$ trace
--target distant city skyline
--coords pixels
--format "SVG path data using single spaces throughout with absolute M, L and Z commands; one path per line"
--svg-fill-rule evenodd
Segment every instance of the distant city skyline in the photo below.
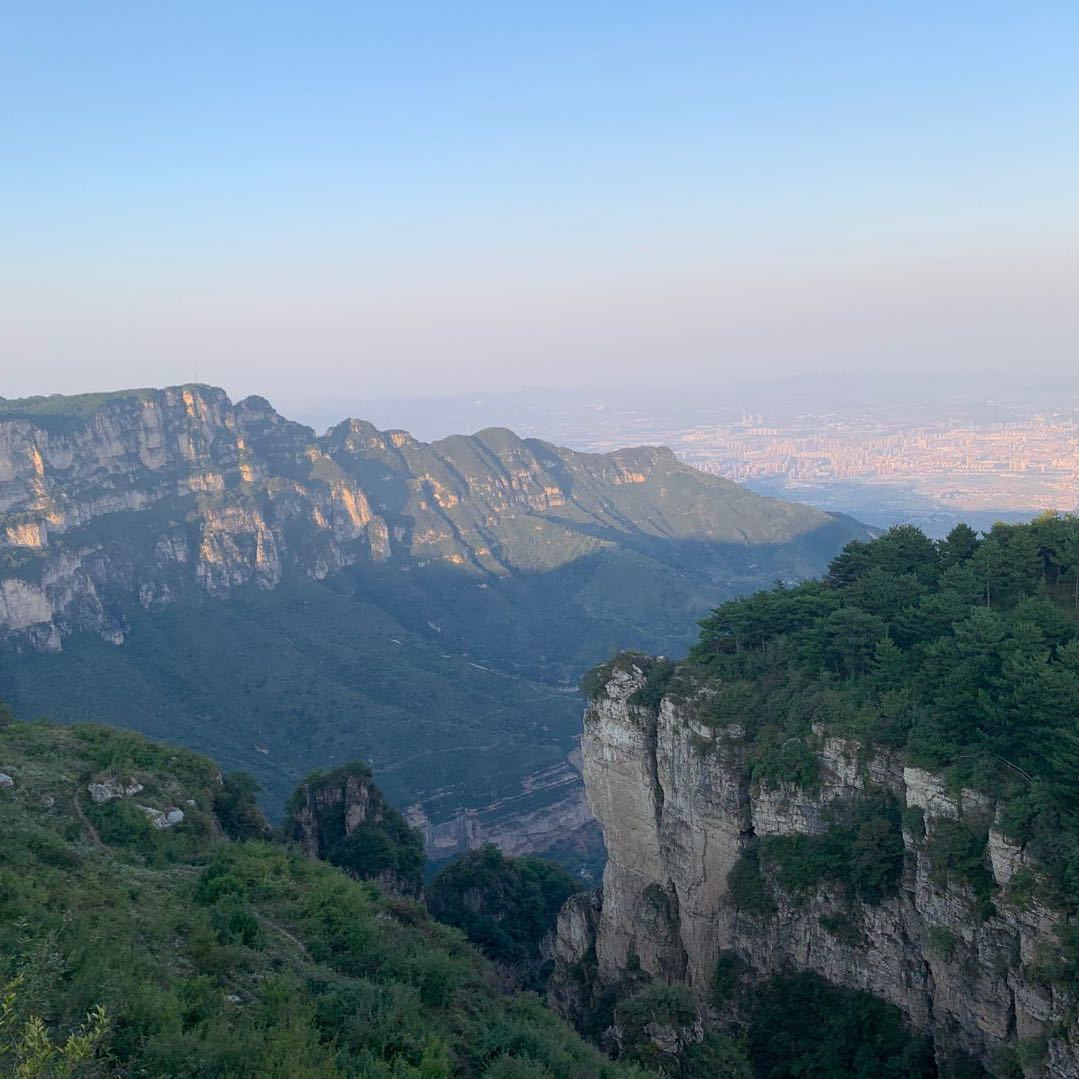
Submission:
M 718 387 L 731 378 L 839 371 L 1070 371 L 1079 334 L 1079 139 L 1079 9 L 1070 4 L 621 4 L 469 5 L 281 4 L 89 5 L 48 1 L 7 11 L 0 67 L 3 225 L 0 264 L 0 397 L 200 380 L 309 411 L 335 401 L 538 385 L 597 387 L 621 382 Z

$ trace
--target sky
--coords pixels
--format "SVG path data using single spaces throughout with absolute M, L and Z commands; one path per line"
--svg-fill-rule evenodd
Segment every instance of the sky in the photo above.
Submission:
M 0 397 L 204 381 L 301 411 L 388 397 L 546 386 L 669 385 L 720 394 L 727 379 L 836 372 L 1067 372 L 1079 369 L 1079 11 L 1076 3 L 678 2 L 411 3 L 67 2 L 7 3 L 0 35 Z

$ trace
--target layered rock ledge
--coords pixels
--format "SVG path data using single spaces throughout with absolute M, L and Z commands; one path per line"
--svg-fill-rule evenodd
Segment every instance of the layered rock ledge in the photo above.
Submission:
M 1037 1046 L 1044 1075 L 1079 1076 L 1079 1040 L 1075 997 L 1038 969 L 1057 952 L 1062 915 L 1009 885 L 1020 869 L 1037 870 L 1030 856 L 1000 831 L 993 800 L 978 792 L 950 790 L 939 776 L 905 765 L 886 753 L 869 757 L 860 745 L 820 734 L 814 739 L 821 781 L 811 794 L 792 785 L 754 786 L 736 728 L 717 729 L 698 721 L 699 703 L 667 695 L 656 709 L 633 703 L 647 676 L 638 666 L 616 666 L 587 709 L 582 747 L 587 798 L 604 834 L 609 855 L 601 895 L 578 897 L 563 910 L 558 931 L 558 968 L 551 984 L 551 1002 L 571 1017 L 588 985 L 616 986 L 627 970 L 639 970 L 657 981 L 689 985 L 707 1013 L 712 982 L 721 953 L 734 953 L 760 977 L 792 970 L 813 971 L 839 986 L 863 990 L 898 1006 L 913 1026 L 932 1035 L 940 1048 L 970 1053 L 987 1065 L 1022 1046 Z M 811 896 L 778 896 L 774 913 L 762 914 L 739 909 L 730 891 L 731 870 L 760 837 L 820 834 L 827 826 L 827 807 L 875 790 L 891 792 L 909 812 L 904 814 L 902 873 L 897 892 L 876 903 L 852 902 L 837 889 L 821 886 Z M 992 873 L 992 905 L 980 907 L 969 883 L 936 872 L 925 849 L 942 821 L 963 821 L 988 832 L 985 868 Z M 923 833 L 909 823 L 921 817 Z

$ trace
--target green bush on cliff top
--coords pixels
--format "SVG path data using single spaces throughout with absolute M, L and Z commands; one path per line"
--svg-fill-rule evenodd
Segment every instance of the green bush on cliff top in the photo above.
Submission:
M 1029 847 L 1049 870 L 1057 903 L 1074 910 L 1079 890 L 1079 518 L 1046 515 L 1026 525 L 997 525 L 981 538 L 964 525 L 936 543 L 911 526 L 895 527 L 875 541 L 849 543 L 822 580 L 772 590 L 722 605 L 705 621 L 687 669 L 714 689 L 712 712 L 716 726 L 740 725 L 757 782 L 793 782 L 812 789 L 817 777 L 804 750 L 820 732 L 856 739 L 870 751 L 896 748 L 912 763 L 942 773 L 955 785 L 981 787 L 1002 800 L 1002 821 L 1009 834 Z M 961 851 L 965 879 L 983 891 L 979 851 Z M 879 870 L 887 877 L 888 851 Z

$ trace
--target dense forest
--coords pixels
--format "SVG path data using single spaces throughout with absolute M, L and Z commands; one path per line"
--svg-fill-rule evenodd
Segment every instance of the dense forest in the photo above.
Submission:
M 702 623 L 702 635 L 685 668 L 654 664 L 651 692 L 676 691 L 680 679 L 706 683 L 714 692 L 707 717 L 717 728 L 736 723 L 750 743 L 754 779 L 761 782 L 792 781 L 811 789 L 817 779 L 818 759 L 809 748 L 823 732 L 849 736 L 873 751 L 899 752 L 908 763 L 945 775 L 954 786 L 988 790 L 1005 803 L 1000 823 L 1012 837 L 1024 843 L 1046 869 L 1048 879 L 1037 882 L 1044 899 L 1074 914 L 1079 899 L 1079 519 L 1047 514 L 1026 525 L 998 525 L 982 537 L 963 524 L 935 543 L 914 527 L 896 527 L 871 543 L 849 543 L 822 579 L 763 592 L 724 604 Z M 780 852 L 789 887 L 806 886 L 824 872 L 847 880 L 864 899 L 882 895 L 898 870 L 898 806 L 859 807 L 862 819 L 837 820 L 832 845 L 803 836 L 769 842 L 799 849 Z M 967 877 L 977 891 L 984 882 L 984 838 L 959 826 L 935 838 L 940 862 Z M 735 882 L 749 898 L 754 885 L 751 867 Z M 1073 935 L 1064 963 L 1079 964 L 1079 948 Z

